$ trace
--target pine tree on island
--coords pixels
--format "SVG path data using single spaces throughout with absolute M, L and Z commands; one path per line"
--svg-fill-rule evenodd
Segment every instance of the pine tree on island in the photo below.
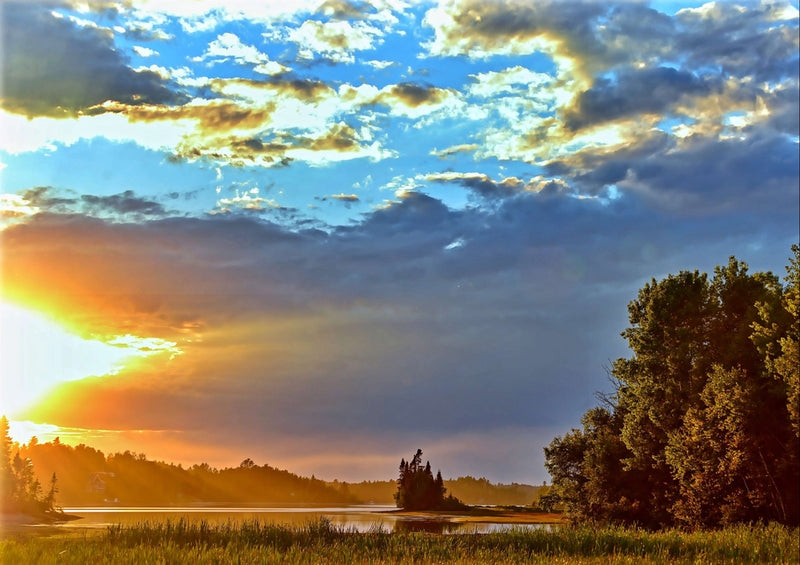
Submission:
M 422 466 L 422 450 L 418 449 L 409 463 L 402 459 L 399 468 L 398 489 L 394 496 L 397 506 L 405 510 L 457 510 L 467 508 L 462 502 L 451 495 L 447 495 L 442 476 L 439 470 L 434 478 L 429 460 Z

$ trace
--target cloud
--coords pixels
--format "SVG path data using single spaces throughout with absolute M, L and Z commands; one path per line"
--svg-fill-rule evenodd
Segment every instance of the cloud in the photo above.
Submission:
M 751 76 L 758 81 L 770 81 L 797 74 L 798 33 L 798 20 L 795 7 L 793 14 L 788 3 L 765 3 L 749 5 L 744 8 L 734 4 L 717 2 L 705 4 L 699 8 L 681 10 L 676 16 L 680 31 L 674 40 L 674 52 L 686 58 L 688 64 L 696 68 L 712 65 L 719 67 L 724 75 Z M 775 21 L 781 21 L 782 25 L 775 25 Z
M 181 99 L 181 95 L 171 90 L 168 83 L 151 71 L 135 71 L 128 66 L 126 58 L 114 47 L 112 35 L 105 29 L 79 26 L 67 19 L 58 17 L 34 4 L 10 3 L 3 6 L 2 26 L 3 46 L 2 85 L 2 107 L 6 110 L 28 116 L 74 116 L 108 100 L 133 105 L 148 103 L 175 103 Z
M 688 214 L 695 214 L 703 209 L 716 213 L 736 211 L 740 213 L 757 208 L 774 211 L 776 215 L 791 214 L 797 203 L 797 187 L 800 180 L 797 168 L 797 144 L 781 135 L 755 135 L 747 139 L 689 139 L 671 151 L 652 156 L 647 161 L 633 162 L 625 179 L 619 183 L 621 187 L 633 190 L 644 190 L 648 198 L 652 198 L 659 207 Z
M 749 4 L 745 8 L 729 3 L 708 3 L 699 8 L 681 10 L 673 18 L 643 4 L 627 2 L 546 2 L 528 3 L 511 0 L 496 2 L 479 2 L 475 0 L 460 0 L 429 10 L 423 22 L 434 30 L 435 36 L 428 46 L 432 55 L 463 55 L 480 58 L 503 54 L 520 54 L 540 49 L 554 57 L 566 57 L 588 75 L 619 65 L 651 64 L 657 60 L 677 60 L 696 70 L 719 65 L 725 74 L 753 75 L 760 80 L 784 76 L 794 68 L 791 63 L 797 52 L 796 11 L 789 3 Z M 794 20 L 794 25 L 775 26 L 776 20 L 785 24 Z
M 206 159 L 235 165 L 283 166 L 296 159 L 317 165 L 336 161 L 363 158 L 378 160 L 393 155 L 373 138 L 370 126 L 354 120 L 354 126 L 338 118 L 344 116 L 350 117 L 365 100 L 356 89 L 342 89 L 338 92 L 321 81 L 272 79 L 264 82 L 241 79 L 214 79 L 210 85 L 220 98 L 213 100 L 196 99 L 181 106 L 152 105 L 130 106 L 109 103 L 102 106 L 106 113 L 114 112 L 125 116 L 133 123 L 158 123 L 171 124 L 181 129 L 180 139 L 170 148 L 174 159 Z
M 209 86 L 216 94 L 228 97 L 232 99 L 250 103 L 262 103 L 266 97 L 279 95 L 291 99 L 295 99 L 307 104 L 322 102 L 335 94 L 334 89 L 323 81 L 309 79 L 287 79 L 275 78 L 265 81 L 260 81 L 238 78 L 232 79 L 214 79 L 209 82 Z
M 339 20 L 324 22 L 313 20 L 306 20 L 300 26 L 288 32 L 287 39 L 298 45 L 298 57 L 302 59 L 314 59 L 318 55 L 335 63 L 353 63 L 355 59 L 353 52 L 373 49 L 376 42 L 383 34 L 381 30 L 363 22 L 357 22 L 353 24 L 347 21 Z
M 564 57 L 581 67 L 590 66 L 590 61 L 608 58 L 607 48 L 597 37 L 591 22 L 610 10 L 609 5 L 593 2 L 545 2 L 529 3 L 510 0 L 494 2 L 480 2 L 476 0 L 466 0 L 451 3 L 429 10 L 422 22 L 434 29 L 434 38 L 428 45 L 430 54 L 436 56 L 448 56 L 465 55 L 472 58 L 482 59 L 497 55 L 516 55 L 539 51 L 545 51 L 553 56 Z
M 377 70 L 383 70 L 398 64 L 392 61 L 382 60 L 368 60 L 363 63 L 368 65 Z
M 330 200 L 342 203 L 345 207 L 349 209 L 352 205 L 360 202 L 360 197 L 356 194 L 349 194 L 342 193 L 336 194 L 328 195 L 320 197 L 316 197 L 316 200 L 323 202 Z
M 479 144 L 459 144 L 439 150 L 440 149 L 434 149 L 429 153 L 438 157 L 444 159 L 460 153 L 472 152 L 479 148 Z
M 486 98 L 492 98 L 512 93 L 520 93 L 519 87 L 523 87 L 521 93 L 529 93 L 553 82 L 553 77 L 545 73 L 535 72 L 518 65 L 501 71 L 491 71 L 470 76 L 476 82 L 469 87 L 469 94 Z
M 142 57 L 148 58 L 149 57 L 158 56 L 159 54 L 158 52 L 152 49 L 146 47 L 138 46 L 134 46 L 133 49 L 136 54 Z
M 457 92 L 452 89 L 444 89 L 429 85 L 406 82 L 385 86 L 372 100 L 365 100 L 364 103 L 385 105 L 389 107 L 391 114 L 417 120 L 426 116 L 431 120 L 458 115 L 464 112 L 464 104 Z M 430 123 L 425 121 L 415 123 L 415 127 L 421 127 Z
M 598 79 L 591 89 L 583 92 L 578 96 L 574 106 L 565 112 L 565 125 L 568 129 L 577 130 L 587 126 L 623 118 L 637 117 L 644 114 L 662 115 L 676 107 L 684 97 L 703 96 L 721 88 L 712 81 L 702 79 L 687 71 L 681 71 L 668 67 L 623 72 L 611 79 Z
M 370 143 L 363 138 L 362 134 L 346 124 L 340 122 L 332 125 L 326 131 L 314 131 L 307 133 L 278 133 L 270 138 L 263 138 L 258 135 L 249 137 L 227 136 L 217 136 L 211 137 L 200 135 L 189 137 L 176 148 L 174 158 L 193 160 L 200 158 L 216 161 L 222 161 L 235 166 L 255 165 L 266 166 L 285 166 L 296 160 L 317 166 L 337 161 L 365 158 L 376 161 L 389 157 L 391 153 L 382 148 L 378 142 Z
M 473 60 L 535 52 L 551 57 L 554 68 L 550 73 L 534 73 L 521 66 L 471 75 L 475 83 L 464 92 L 473 106 L 480 97 L 485 117 L 495 117 L 476 138 L 481 141 L 476 158 L 493 157 L 531 162 L 547 162 L 561 157 L 563 147 L 572 153 L 591 146 L 629 144 L 661 120 L 675 119 L 698 133 L 724 135 L 732 134 L 725 124 L 732 112 L 754 113 L 759 100 L 773 99 L 767 81 L 796 83 L 798 39 L 796 21 L 791 21 L 796 10 L 785 4 L 753 5 L 711 4 L 671 16 L 638 3 L 556 2 L 483 2 L 460 0 L 429 9 L 423 22 L 435 32 L 428 46 L 429 56 L 462 56 Z M 788 131 L 796 129 L 792 111 L 773 122 Z
M 358 149 L 359 145 L 357 140 L 358 136 L 356 130 L 344 123 L 339 123 L 334 125 L 332 129 L 324 135 L 315 139 L 309 143 L 309 147 L 313 150 L 332 150 L 342 152 L 354 151 Z
M 344 202 L 350 203 L 354 202 L 358 202 L 360 200 L 358 195 L 354 194 L 347 194 L 342 193 L 330 195 L 330 198 Z
M 136 195 L 133 191 L 129 190 L 117 194 L 103 195 L 84 194 L 80 195 L 73 194 L 69 191 L 60 191 L 50 186 L 42 186 L 23 191 L 20 198 L 38 212 L 71 215 L 82 214 L 111 221 L 142 221 L 166 216 L 169 212 L 160 203 Z
M 62 402 L 42 406 L 35 416 L 69 426 L 129 429 L 193 429 L 255 438 L 269 432 L 299 442 L 324 436 L 331 445 L 364 430 L 384 440 L 402 428 L 405 439 L 462 437 L 510 427 L 537 429 L 569 426 L 593 402 L 592 391 L 603 386 L 603 365 L 625 351 L 617 332 L 625 326 L 625 306 L 648 277 L 695 266 L 707 270 L 732 252 L 746 260 L 783 261 L 789 248 L 753 247 L 754 242 L 779 240 L 796 231 L 796 204 L 788 203 L 791 156 L 776 138 L 756 144 L 722 147 L 711 143 L 687 166 L 688 152 L 662 156 L 653 164 L 676 172 L 663 182 L 675 187 L 699 174 L 699 165 L 730 154 L 718 167 L 729 168 L 748 151 L 781 171 L 787 185 L 779 190 L 744 191 L 755 172 L 729 189 L 698 191 L 708 179 L 700 175 L 682 194 L 670 193 L 642 168 L 637 177 L 671 201 L 695 192 L 691 215 L 653 202 L 649 189 L 630 186 L 623 198 L 608 202 L 575 198 L 553 177 L 495 179 L 486 173 L 435 173 L 419 182 L 452 182 L 493 199 L 495 206 L 455 210 L 420 190 L 402 192 L 386 205 L 363 215 L 360 222 L 327 231 L 293 230 L 236 210 L 251 204 L 268 208 L 266 196 L 245 189 L 226 197 L 232 213 L 200 217 L 169 217 L 122 221 L 86 216 L 104 213 L 99 207 L 75 214 L 84 199 L 39 188 L 24 197 L 41 211 L 4 230 L 4 298 L 44 309 L 66 323 L 95 334 L 154 336 L 177 344 L 184 354 L 168 362 L 155 360 L 110 379 L 83 380 L 57 391 Z M 102 207 L 134 211 L 147 199 L 124 193 L 102 201 Z M 427 417 L 408 421 L 408 406 Z M 728 176 L 742 175 L 748 164 L 743 163 Z M 717 204 L 728 208 L 724 216 L 717 215 Z M 77 410 L 91 403 L 96 411 Z
M 276 103 L 267 103 L 258 108 L 252 108 L 229 101 L 197 101 L 177 107 L 163 106 L 138 106 L 132 107 L 121 105 L 106 105 L 105 109 L 110 112 L 115 111 L 122 113 L 132 122 L 178 122 L 184 120 L 191 120 L 196 122 L 199 132 L 211 135 L 221 132 L 226 132 L 236 129 L 240 131 L 258 128 L 269 122 L 270 117 L 276 109 Z
M 235 197 L 225 198 L 220 198 L 217 202 L 217 207 L 214 213 L 229 213 L 234 210 L 257 211 L 261 211 L 267 208 L 281 208 L 274 200 L 265 198 L 260 196 L 258 188 L 253 188 L 243 192 L 236 190 Z
M 474 172 L 472 173 L 463 173 L 447 172 L 424 175 L 424 180 L 432 182 L 457 182 L 479 195 L 488 198 L 498 198 L 510 196 L 524 189 L 524 182 L 515 177 L 506 178 L 498 182 L 494 181 L 486 174 Z
M 252 65 L 254 71 L 266 75 L 276 75 L 286 73 L 291 69 L 272 60 L 253 46 L 243 44 L 237 35 L 227 32 L 220 35 L 209 44 L 205 52 L 193 60 L 198 61 L 208 61 L 211 65 L 231 60 L 240 65 Z
M 661 133 L 654 133 L 636 143 L 600 153 L 582 152 L 555 160 L 547 167 L 549 172 L 566 178 L 583 193 L 599 195 L 613 185 L 629 194 L 637 194 L 648 201 L 650 206 L 678 214 L 694 215 L 700 213 L 745 213 L 756 208 L 766 211 L 771 208 L 778 216 L 796 209 L 796 187 L 800 180 L 797 169 L 797 143 L 786 136 L 767 130 L 753 132 L 747 137 L 719 138 L 715 136 L 692 135 L 680 141 Z
M 0 193 L 0 230 L 27 217 L 39 212 L 39 208 L 29 200 L 23 196 L 15 194 Z
M 318 12 L 337 19 L 343 19 L 360 18 L 364 16 L 363 7 L 355 4 L 355 3 L 344 0 L 324 0 L 317 10 Z
M 390 97 L 409 107 L 415 108 L 425 104 L 438 104 L 446 95 L 446 91 L 430 86 L 426 86 L 410 83 L 401 83 L 390 87 L 389 86 L 383 99 Z
M 159 203 L 136 196 L 130 189 L 122 193 L 108 196 L 82 195 L 81 200 L 92 215 L 101 215 L 106 212 L 121 216 L 130 216 L 142 218 L 147 217 L 160 217 L 166 215 L 166 211 L 163 206 Z

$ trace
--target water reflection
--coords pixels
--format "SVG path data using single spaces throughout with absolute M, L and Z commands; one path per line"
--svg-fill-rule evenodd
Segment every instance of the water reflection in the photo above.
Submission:
M 465 533 L 464 524 L 450 522 L 438 520 L 423 520 L 399 519 L 395 522 L 393 531 L 398 533 L 419 532 L 442 534 Z M 473 531 L 476 529 L 473 526 Z
M 211 507 L 203 506 L 181 507 L 73 507 L 64 509 L 66 513 L 81 516 L 78 520 L 65 522 L 57 526 L 28 526 L 23 528 L 39 534 L 67 529 L 103 529 L 111 525 L 132 525 L 145 522 L 151 523 L 183 519 L 195 522 L 203 521 L 210 524 L 232 523 L 256 520 L 264 523 L 285 524 L 301 527 L 321 518 L 327 519 L 335 527 L 358 532 L 420 532 L 440 534 L 486 533 L 518 529 L 551 528 L 546 524 L 520 524 L 493 522 L 488 518 L 486 522 L 460 522 L 455 516 L 450 519 L 436 519 L 404 516 L 390 512 L 395 506 L 371 505 L 342 507 L 285 506 L 277 507 Z

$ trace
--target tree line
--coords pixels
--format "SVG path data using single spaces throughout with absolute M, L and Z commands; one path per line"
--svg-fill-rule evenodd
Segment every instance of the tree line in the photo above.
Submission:
M 0 513 L 21 514 L 39 516 L 57 513 L 59 509 L 56 504 L 57 478 L 55 471 L 50 476 L 49 487 L 45 493 L 40 481 L 35 474 L 33 464 L 29 458 L 21 456 L 19 450 L 11 457 L 13 445 L 9 433 L 9 423 L 6 416 L 0 416 Z
M 582 417 L 582 427 L 554 439 L 545 450 L 546 466 L 553 480 L 546 504 L 561 506 L 575 522 L 598 521 L 637 525 L 653 528 L 675 526 L 702 528 L 745 522 L 774 521 L 797 526 L 800 518 L 800 404 L 798 294 L 800 255 L 798 246 L 793 244 L 784 286 L 778 277 L 768 272 L 748 273 L 748 266 L 732 256 L 726 266 L 718 266 L 712 275 L 687 270 L 646 284 L 628 307 L 630 326 L 622 334 L 634 355 L 614 361 L 609 371 L 614 393 L 600 396 L 601 403 Z
M 387 504 L 396 502 L 397 480 L 353 483 L 306 478 L 266 465 L 258 465 L 248 458 L 236 467 L 217 469 L 205 463 L 187 466 L 151 460 L 145 454 L 128 451 L 108 454 L 85 444 L 73 446 L 63 443 L 57 438 L 50 442 L 39 442 L 35 436 L 26 444 L 13 443 L 7 434 L 7 420 L 2 420 L 5 460 L 0 483 L 17 494 L 4 498 L 3 509 L 11 508 L 11 500 L 22 500 L 22 492 L 39 494 L 26 500 L 39 500 L 28 509 L 43 501 L 47 507 L 114 504 L 127 505 L 154 505 L 211 502 L 251 503 L 256 502 L 291 503 L 330 503 L 341 504 L 370 503 Z M 442 486 L 467 504 L 530 505 L 543 487 L 520 484 L 493 484 L 486 479 L 467 476 L 443 481 Z M 18 479 L 4 477 L 13 471 Z
M 277 503 L 318 503 L 350 504 L 359 502 L 356 497 L 314 477 L 308 478 L 264 464 L 259 466 L 248 457 L 237 466 L 218 469 L 205 463 L 185 467 L 181 465 L 151 460 L 143 453 L 124 452 L 108 454 L 83 444 L 71 446 L 56 440 L 42 443 L 33 438 L 27 445 L 12 445 L 16 452 L 13 460 L 25 461 L 33 480 L 58 474 L 58 501 L 62 506 L 115 504 L 124 505 L 153 505 L 188 504 L 197 502 L 242 503 L 260 502 Z

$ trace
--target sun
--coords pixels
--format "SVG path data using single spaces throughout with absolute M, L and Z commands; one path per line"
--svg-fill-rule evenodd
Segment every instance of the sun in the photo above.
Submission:
M 0 413 L 12 418 L 33 405 L 55 386 L 62 382 L 78 380 L 93 376 L 114 375 L 134 358 L 170 351 L 172 355 L 181 353 L 175 343 L 154 338 L 142 338 L 130 335 L 109 337 L 106 341 L 86 339 L 68 331 L 54 321 L 42 314 L 0 301 Z

